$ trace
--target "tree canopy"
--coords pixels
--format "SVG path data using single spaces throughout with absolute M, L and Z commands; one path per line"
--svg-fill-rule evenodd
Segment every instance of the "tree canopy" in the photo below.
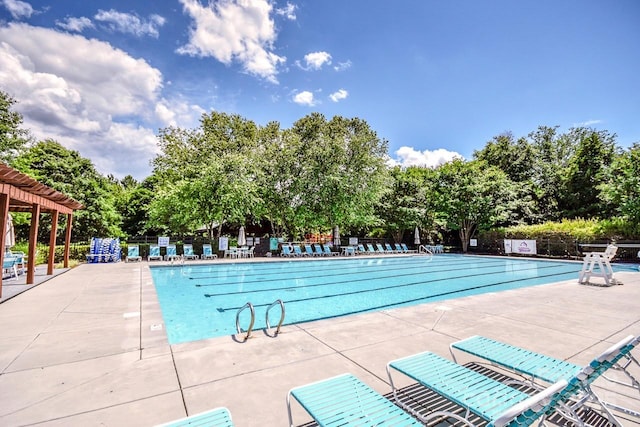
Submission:
M 269 226 L 272 235 L 298 239 L 310 232 L 327 232 L 337 225 L 345 233 L 360 235 L 373 233 L 400 241 L 417 226 L 430 241 L 457 234 L 464 251 L 476 232 L 502 226 L 537 224 L 569 218 L 616 218 L 634 225 L 640 223 L 640 142 L 625 151 L 617 146 L 615 133 L 578 126 L 561 134 L 558 127 L 542 126 L 525 136 L 517 137 L 507 131 L 492 138 L 468 160 L 459 159 L 431 168 L 414 166 L 406 168 L 388 165 L 388 144 L 362 119 L 337 116 L 330 119 L 313 112 L 284 129 L 275 120 L 262 126 L 236 114 L 213 111 L 203 115 L 196 129 L 170 127 L 158 131 L 159 154 L 152 160 L 153 173 L 140 183 L 130 176 L 120 179 L 100 176 L 90 160 L 52 140 L 32 141 L 19 113 L 11 110 L 16 101 L 0 90 L 0 157 L 17 169 L 83 203 L 86 208 L 76 213 L 74 240 L 87 240 L 93 236 L 129 236 L 147 233 L 189 234 L 206 227 L 210 237 L 219 236 L 225 226 L 236 227 L 254 222 Z

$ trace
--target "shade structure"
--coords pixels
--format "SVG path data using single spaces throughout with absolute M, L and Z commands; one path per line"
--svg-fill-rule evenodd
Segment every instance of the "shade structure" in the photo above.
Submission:
M 5 246 L 6 248 L 10 248 L 14 246 L 15 244 L 15 232 L 14 228 L 11 214 L 8 214 L 6 230 L 5 242 Z
M 416 225 L 414 232 L 414 244 L 418 245 L 421 243 L 420 239 L 420 235 L 418 227 Z
M 333 233 L 333 244 L 337 246 L 340 246 L 340 233 L 339 226 L 335 226 Z
M 238 240 L 237 242 L 238 246 L 242 246 L 246 245 L 246 241 L 245 230 L 243 226 L 241 226 L 239 230 L 238 236 Z

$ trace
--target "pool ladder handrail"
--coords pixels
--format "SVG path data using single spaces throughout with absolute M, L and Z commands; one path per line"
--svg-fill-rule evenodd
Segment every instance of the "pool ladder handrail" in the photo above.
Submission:
M 275 337 L 280 333 L 280 330 L 285 318 L 285 309 L 284 302 L 280 299 L 278 299 L 272 303 L 267 307 L 265 316 L 265 320 L 266 326 L 265 333 L 270 336 L 269 332 L 271 328 L 269 321 L 269 313 L 270 309 L 277 305 L 280 305 L 281 311 L 281 316 L 274 335 L 272 336 Z
M 428 247 L 424 245 L 420 245 L 419 248 L 419 252 L 420 254 L 433 255 L 433 253 Z
M 248 302 L 238 310 L 236 317 L 236 328 L 238 335 L 242 335 L 242 330 L 240 326 L 239 319 L 241 312 L 248 308 L 249 308 L 251 314 L 251 318 L 249 326 L 247 330 L 247 333 L 243 341 L 246 341 L 251 335 L 255 321 L 255 310 L 253 304 Z

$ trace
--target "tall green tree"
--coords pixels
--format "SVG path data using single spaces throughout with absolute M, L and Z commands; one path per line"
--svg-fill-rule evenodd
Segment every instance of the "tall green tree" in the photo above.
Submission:
M 417 228 L 433 233 L 436 229 L 436 199 L 433 189 L 437 174 L 434 169 L 421 167 L 411 167 L 407 168 L 395 167 L 389 172 L 392 179 L 390 192 L 383 197 L 378 209 L 380 217 L 396 242 L 401 242 L 404 234 Z
M 606 169 L 611 165 L 616 154 L 615 134 L 581 127 L 572 129 L 565 135 L 576 149 L 569 162 L 565 177 L 561 201 L 561 207 L 566 218 L 593 218 L 608 214 L 605 203 L 599 198 L 600 194 L 597 188 L 603 181 Z
M 300 205 L 297 215 L 303 218 L 308 227 L 324 227 L 339 226 L 344 229 L 367 226 L 379 222 L 374 208 L 389 186 L 388 170 L 385 163 L 388 145 L 387 141 L 380 139 L 365 121 L 357 118 L 349 119 L 337 116 L 328 121 L 321 114 L 313 113 L 295 122 L 291 130 L 300 140 L 298 161 L 303 164 L 301 175 L 295 178 L 299 179 L 300 197 Z
M 561 201 L 562 191 L 569 162 L 575 149 L 571 140 L 558 134 L 558 127 L 541 126 L 535 131 L 531 132 L 528 136 L 534 151 L 532 166 L 533 178 L 533 183 L 538 212 L 540 213 L 540 221 L 551 220 L 560 220 L 562 216 Z
M 481 150 L 475 151 L 473 155 L 475 159 L 483 161 L 490 165 L 497 167 L 506 173 L 513 182 L 525 182 L 533 179 L 533 170 L 532 165 L 534 164 L 535 154 L 534 149 L 526 138 L 520 138 L 516 140 L 512 133 L 508 132 L 496 136 L 484 146 Z
M 75 212 L 74 217 L 73 230 L 74 240 L 86 241 L 95 236 L 104 237 L 119 237 L 123 235 L 119 226 L 121 218 L 115 207 L 115 190 L 111 182 L 97 172 L 91 161 L 80 156 L 77 151 L 69 150 L 54 140 L 46 140 L 39 142 L 15 159 L 14 167 L 22 172 L 47 185 L 69 196 L 83 204 L 84 208 Z M 40 239 L 48 239 L 48 227 L 40 227 Z
M 7 93 L 0 90 L 0 161 L 10 164 L 26 147 L 30 139 L 28 130 L 20 128 L 23 123 L 23 118 L 21 114 L 12 110 L 13 105 L 17 102 Z
M 601 199 L 608 203 L 612 207 L 615 214 L 621 216 L 632 224 L 636 224 L 637 232 L 640 232 L 640 143 L 635 143 L 630 149 L 615 157 L 611 165 L 605 172 L 603 183 L 599 185 Z
M 467 252 L 469 240 L 479 230 L 485 230 L 502 223 L 508 218 L 514 196 L 514 188 L 513 183 L 503 171 L 477 160 L 471 161 L 455 160 L 440 166 L 437 170 L 439 175 L 435 187 L 438 197 L 438 214 L 445 223 L 449 229 L 458 231 L 462 244 L 463 252 Z
M 211 237 L 216 227 L 218 236 L 224 223 L 241 225 L 251 218 L 259 218 L 262 213 L 262 202 L 258 189 L 261 158 L 257 154 L 257 126 L 251 121 L 236 115 L 214 112 L 202 116 L 200 127 L 195 130 L 185 130 L 177 128 L 168 128 L 160 131 L 159 142 L 162 153 L 154 159 L 154 174 L 159 179 L 155 198 L 150 207 L 150 226 L 185 232 L 207 225 Z
M 148 231 L 147 227 L 148 219 L 148 206 L 152 200 L 154 195 L 151 180 L 147 179 L 142 182 L 138 182 L 131 176 L 129 175 L 120 180 L 110 177 L 114 189 L 115 207 L 122 220 L 120 226 L 123 232 L 127 236 L 132 236 L 143 235 Z
M 279 236 L 287 234 L 293 236 L 301 234 L 308 224 L 302 212 L 302 208 L 305 196 L 300 178 L 308 164 L 300 159 L 305 159 L 305 149 L 301 140 L 300 136 L 288 129 L 282 131 L 278 122 L 272 122 L 260 129 L 259 144 L 261 148 L 263 171 L 259 187 L 264 206 L 264 214 L 271 225 L 273 234 Z

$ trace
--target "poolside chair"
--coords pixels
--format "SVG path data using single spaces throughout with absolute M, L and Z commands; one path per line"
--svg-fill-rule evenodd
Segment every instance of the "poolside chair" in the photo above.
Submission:
M 388 243 L 386 243 L 384 244 L 385 250 L 385 252 L 390 253 L 394 253 L 398 252 Z
M 125 259 L 125 262 L 134 261 L 142 261 L 142 258 L 139 253 L 139 246 L 137 245 L 129 245 L 127 249 L 127 255 Z
M 376 243 L 376 247 L 377 249 L 376 253 L 382 254 L 386 254 L 387 253 L 383 247 L 382 244 L 378 243 Z
M 296 256 L 292 253 L 291 248 L 289 245 L 282 245 L 281 249 L 281 253 L 280 256 L 283 257 L 291 257 Z
M 181 258 L 179 254 L 177 256 L 176 245 L 168 245 L 166 249 L 166 253 L 165 258 L 166 261 L 171 261 L 178 260 Z
M 324 252 L 323 252 L 322 248 L 319 244 L 315 244 L 311 247 L 313 247 L 315 256 L 325 256 Z
M 227 427 L 233 427 L 232 417 L 228 409 L 223 407 L 213 409 L 167 423 L 156 426 L 157 427 L 177 427 L 200 426 Z
M 530 425 L 536 420 L 544 416 L 550 408 L 557 403 L 557 396 L 567 385 L 567 381 L 563 379 L 532 396 L 430 352 L 425 352 L 392 361 L 387 364 L 387 372 L 392 389 L 395 402 L 405 409 L 409 409 L 409 401 L 395 386 L 391 371 L 397 371 L 413 379 L 421 385 L 460 406 L 457 411 L 449 405 L 439 408 L 422 408 L 414 413 L 424 424 L 438 418 L 438 426 L 450 418 L 461 421 L 470 426 L 486 424 L 490 426 Z M 474 422 L 474 417 L 479 417 L 483 423 Z
M 394 243 L 394 245 L 396 253 L 405 253 L 404 249 L 398 243 Z
M 581 284 L 588 284 L 591 277 L 603 277 L 606 286 L 612 285 L 617 283 L 614 277 L 614 273 L 612 268 L 610 262 L 615 256 L 617 252 L 617 246 L 609 244 L 604 252 L 591 252 L 585 255 L 582 268 L 579 274 L 578 282 Z
M 212 253 L 212 248 L 211 244 L 203 244 L 203 251 L 201 255 L 201 259 L 205 260 L 212 259 L 217 259 L 217 254 Z
M 412 250 L 408 249 L 407 245 L 405 243 L 401 243 L 400 245 L 404 252 L 407 253 L 417 253 L 417 250 Z
M 183 247 L 183 255 L 184 259 L 191 260 L 200 258 L 195 254 L 193 250 L 193 245 L 191 244 L 184 244 Z
M 372 244 L 368 243 L 367 246 L 367 254 L 376 254 L 377 252 L 374 248 Z
M 307 255 L 306 254 L 302 252 L 301 247 L 298 245 L 293 245 L 293 252 L 294 256 L 298 257 L 302 257 Z
M 358 244 L 357 249 L 357 254 L 367 254 L 367 252 L 363 244 Z
M 324 254 L 327 256 L 336 256 L 340 254 L 337 252 L 333 252 L 329 246 L 327 245 L 323 245 Z
M 348 425 L 373 426 L 422 426 L 419 422 L 407 413 L 354 376 L 350 374 L 344 374 L 291 389 L 288 393 L 286 399 L 290 427 L 294 426 L 291 408 L 291 396 L 295 399 L 320 426 L 343 426 Z
M 310 256 L 311 257 L 315 256 L 315 254 L 311 246 L 312 245 L 307 244 L 305 246 L 304 244 L 305 251 L 304 255 L 306 256 Z
M 5 257 L 11 257 L 16 258 L 16 264 L 17 274 L 25 274 L 27 267 L 27 258 L 25 253 L 21 251 L 17 251 L 7 250 L 5 253 Z
M 640 336 L 636 337 L 630 335 L 607 349 L 584 367 L 484 337 L 480 336 L 475 336 L 450 344 L 450 351 L 455 361 L 454 349 L 474 355 L 525 377 L 524 383 L 537 388 L 541 387 L 539 381 L 550 383 L 563 379 L 569 383 L 562 399 L 576 398 L 576 401 L 567 406 L 569 413 L 562 412 L 568 418 L 580 424 L 581 421 L 577 414 L 577 410 L 589 402 L 598 404 L 609 421 L 617 425 L 621 425 L 608 408 L 619 410 L 628 414 L 640 417 L 640 412 L 628 409 L 603 401 L 592 389 L 590 385 L 600 376 L 609 379 L 604 375 L 607 370 L 622 371 L 631 382 L 624 384 L 640 391 L 640 383 L 627 368 L 633 362 L 639 367 L 638 361 L 630 354 L 640 341 Z
M 150 249 L 148 257 L 147 256 L 148 261 L 157 260 L 162 260 L 162 257 L 160 253 L 160 247 L 157 245 L 150 245 Z
M 17 264 L 17 258 L 12 256 L 5 256 L 3 262 L 3 276 L 8 273 L 9 277 L 7 280 L 17 280 L 18 275 Z

